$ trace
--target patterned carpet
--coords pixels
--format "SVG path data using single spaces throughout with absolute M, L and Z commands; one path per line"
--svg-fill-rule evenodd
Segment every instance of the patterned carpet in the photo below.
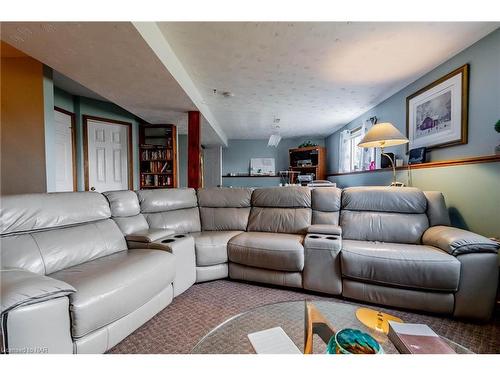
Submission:
M 226 280 L 219 280 L 195 285 L 174 300 L 170 305 L 108 352 L 113 354 L 124 353 L 139 353 L 143 354 L 164 353 L 190 353 L 199 340 L 212 329 L 234 315 L 262 305 L 284 301 L 313 300 L 321 300 L 354 303 L 335 298 L 292 290 Z M 475 324 L 470 322 L 453 320 L 448 318 L 393 309 L 379 308 L 381 310 L 400 317 L 406 322 L 427 324 L 436 332 L 478 353 L 500 353 L 500 314 L 497 310 L 494 318 L 486 324 Z M 365 304 L 355 303 L 357 305 L 370 306 Z

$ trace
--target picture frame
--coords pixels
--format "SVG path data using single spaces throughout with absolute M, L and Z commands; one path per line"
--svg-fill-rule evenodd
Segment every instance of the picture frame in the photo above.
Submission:
M 426 147 L 427 149 L 440 148 L 463 144 L 467 144 L 468 116 L 469 68 L 469 64 L 465 64 L 414 93 L 406 98 L 406 135 L 409 140 L 408 149 Z

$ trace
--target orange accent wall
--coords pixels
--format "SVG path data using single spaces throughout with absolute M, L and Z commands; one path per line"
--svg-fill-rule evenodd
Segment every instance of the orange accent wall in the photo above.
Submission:
M 43 67 L 41 63 L 29 57 L 16 56 L 11 47 L 2 43 L 0 87 L 1 85 L 1 109 L 0 113 L 1 129 L 0 134 L 1 142 L 0 155 L 1 159 L 0 170 L 0 191 L 1 195 L 21 193 L 46 192 L 45 142 L 44 127 Z

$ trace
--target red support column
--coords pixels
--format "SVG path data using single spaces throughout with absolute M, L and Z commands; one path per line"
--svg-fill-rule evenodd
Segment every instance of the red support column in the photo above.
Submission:
M 189 111 L 188 114 L 188 187 L 197 189 L 201 187 L 201 133 L 200 112 L 196 111 Z

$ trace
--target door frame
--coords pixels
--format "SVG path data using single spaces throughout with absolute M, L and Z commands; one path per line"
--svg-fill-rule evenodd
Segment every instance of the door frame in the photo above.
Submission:
M 72 153 L 72 159 L 73 181 L 73 190 L 75 193 L 78 189 L 77 182 L 77 174 L 76 151 L 76 146 L 77 142 L 76 137 L 76 118 L 75 113 L 69 111 L 55 105 L 53 110 L 70 116 L 71 122 L 71 131 Z
M 132 133 L 132 123 L 128 122 L 110 119 L 96 116 L 88 115 L 82 115 L 83 130 L 83 134 L 84 176 L 84 187 L 85 191 L 89 191 L 89 174 L 88 151 L 88 121 L 91 120 L 102 122 L 105 125 L 124 125 L 128 127 L 128 189 L 133 191 L 133 176 Z

